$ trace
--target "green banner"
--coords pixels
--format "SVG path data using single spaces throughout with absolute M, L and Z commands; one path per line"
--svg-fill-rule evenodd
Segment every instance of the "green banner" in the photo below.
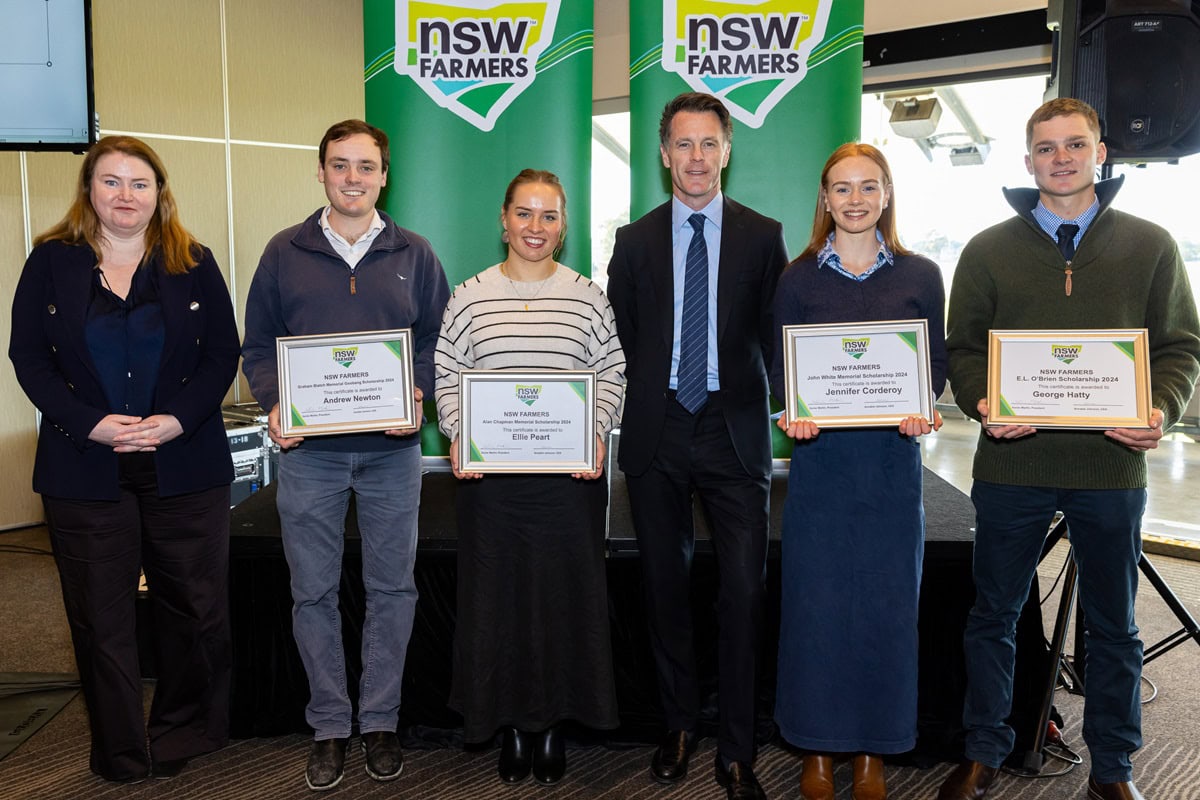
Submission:
M 593 3 L 562 0 L 499 3 L 495 0 L 445 0 L 438 2 L 363 0 L 366 120 L 386 131 L 391 141 L 391 166 L 383 207 L 398 223 L 430 238 L 452 286 L 505 258 L 506 250 L 500 241 L 500 208 L 507 183 L 523 168 L 547 169 L 559 175 L 567 195 L 569 232 L 560 262 L 590 276 L 590 175 Z
M 783 223 L 790 254 L 797 255 L 809 238 L 820 170 L 835 147 L 859 138 L 862 83 L 863 0 L 664 0 L 630 1 L 632 220 L 668 199 L 671 182 L 659 155 L 658 124 L 664 104 L 682 91 L 713 93 L 723 101 L 735 121 L 732 154 L 723 181 L 723 191 L 740 202 Z

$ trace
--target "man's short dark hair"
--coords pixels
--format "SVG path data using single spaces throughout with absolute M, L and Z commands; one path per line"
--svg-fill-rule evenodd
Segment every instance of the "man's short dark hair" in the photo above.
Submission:
M 672 121 L 675 115 L 680 112 L 713 113 L 717 116 L 723 131 L 726 144 L 731 144 L 733 133 L 732 121 L 729 112 L 722 102 L 711 94 L 694 92 L 689 92 L 678 95 L 666 105 L 661 116 L 659 130 L 661 147 L 668 148 Z
M 323 167 L 325 163 L 327 145 L 333 141 L 338 141 L 357 134 L 365 134 L 371 137 L 381 151 L 381 169 L 385 174 L 388 170 L 390 159 L 388 136 L 382 130 L 359 119 L 349 119 L 334 124 L 325 133 L 319 145 L 319 164 Z

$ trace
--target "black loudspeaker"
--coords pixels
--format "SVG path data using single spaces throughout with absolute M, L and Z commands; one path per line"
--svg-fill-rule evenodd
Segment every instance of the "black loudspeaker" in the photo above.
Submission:
M 1046 98 L 1073 96 L 1094 106 L 1100 118 L 1110 161 L 1137 162 L 1174 160 L 1200 151 L 1200 0 L 1065 0 L 1051 3 L 1048 15 L 1052 26 L 1058 22 L 1051 82 Z

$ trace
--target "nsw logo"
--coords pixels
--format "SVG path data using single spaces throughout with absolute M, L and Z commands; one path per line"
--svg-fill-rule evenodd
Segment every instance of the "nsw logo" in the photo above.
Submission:
M 860 359 L 867 351 L 870 344 L 870 337 L 860 337 L 850 338 L 844 337 L 842 340 L 842 348 L 844 353 L 854 359 Z
M 1082 344 L 1051 344 L 1052 357 L 1061 362 L 1068 365 L 1081 356 Z
M 482 131 L 492 131 L 498 118 L 517 97 L 534 82 L 538 57 L 552 42 L 561 0 L 540 0 L 533 2 L 497 2 L 493 0 L 448 0 L 444 2 L 396 2 L 396 42 L 394 66 L 399 74 L 408 76 L 436 103 Z
M 530 407 L 539 400 L 542 389 L 542 385 L 527 385 L 515 384 L 515 396 L 517 400 Z
M 720 97 L 734 118 L 754 129 L 762 126 L 771 110 L 806 76 L 808 55 L 823 40 L 833 0 L 664 0 L 662 65 L 665 70 L 679 74 L 692 89 Z
M 357 356 L 358 347 L 337 347 L 332 349 L 332 356 L 334 361 L 341 366 L 348 369 L 355 361 Z

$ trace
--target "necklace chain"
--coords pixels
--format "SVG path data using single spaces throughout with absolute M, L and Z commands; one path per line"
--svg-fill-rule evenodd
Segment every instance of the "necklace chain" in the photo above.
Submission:
M 554 270 L 547 276 L 537 283 L 537 286 L 531 296 L 525 297 L 517 287 L 517 282 L 514 281 L 502 265 L 500 270 L 502 275 L 507 279 L 518 299 L 522 301 L 524 306 L 524 310 L 529 311 L 529 303 L 538 297 L 544 287 L 553 276 L 557 268 L 556 264 Z

